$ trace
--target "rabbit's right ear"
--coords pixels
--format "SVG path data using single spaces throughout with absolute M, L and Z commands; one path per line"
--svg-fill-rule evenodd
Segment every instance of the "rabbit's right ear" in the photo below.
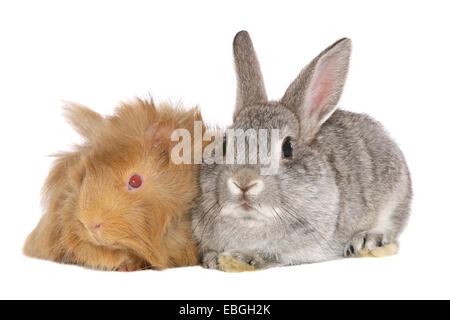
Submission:
M 105 121 L 104 117 L 83 105 L 75 103 L 67 103 L 64 107 L 65 112 L 64 115 L 67 120 L 78 133 L 85 138 L 89 140 L 93 140 L 95 136 L 97 136 L 100 130 L 103 128 Z
M 289 87 L 281 101 L 284 105 L 296 113 L 300 122 L 300 136 L 304 141 L 308 143 L 312 141 L 322 125 L 335 111 L 344 86 L 348 70 L 351 51 L 351 39 L 345 38 L 338 41 L 326 49 L 315 58 L 307 67 L 303 69 L 299 75 Z
M 267 102 L 267 95 L 266 95 L 264 83 L 258 60 L 249 35 L 247 31 L 241 31 L 236 34 L 233 43 L 233 47 L 235 67 L 237 78 L 237 90 L 236 105 L 233 120 L 235 120 L 238 114 L 244 107 L 253 105 L 254 104 Z

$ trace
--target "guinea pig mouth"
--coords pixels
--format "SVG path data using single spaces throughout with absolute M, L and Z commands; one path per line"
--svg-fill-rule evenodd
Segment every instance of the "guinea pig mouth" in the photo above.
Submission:
M 91 230 L 84 222 L 80 221 L 84 228 L 87 234 L 89 240 L 95 245 L 104 247 L 105 246 L 110 246 L 101 236 L 101 234 L 96 233 Z
M 94 245 L 104 247 L 109 246 L 109 244 L 105 241 L 102 239 L 100 235 L 95 234 L 89 230 L 87 230 L 89 238 Z
M 91 234 L 91 237 L 96 245 L 106 247 L 104 246 L 109 246 L 109 244 L 104 241 L 101 237 L 94 235 Z

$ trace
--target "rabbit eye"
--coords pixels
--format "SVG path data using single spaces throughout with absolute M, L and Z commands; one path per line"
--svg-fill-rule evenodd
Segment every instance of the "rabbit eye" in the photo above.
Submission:
M 292 142 L 291 144 L 291 139 L 292 138 L 288 137 L 283 141 L 282 148 L 282 154 L 283 158 L 291 158 L 293 153 Z
M 131 176 L 128 181 L 128 189 L 131 190 L 137 189 L 141 187 L 142 183 L 142 179 L 143 180 L 141 176 L 137 174 L 135 174 Z
M 223 138 L 223 155 L 226 155 L 226 151 L 227 145 L 226 135 L 224 135 Z

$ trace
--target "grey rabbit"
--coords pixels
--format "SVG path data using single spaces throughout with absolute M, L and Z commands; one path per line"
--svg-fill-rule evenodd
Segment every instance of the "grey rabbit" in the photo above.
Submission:
M 406 225 L 409 216 L 412 191 L 410 174 L 403 154 L 379 123 L 366 115 L 336 109 L 342 92 L 348 71 L 352 40 L 343 38 L 327 48 L 307 65 L 289 87 L 280 101 L 268 101 L 258 61 L 249 34 L 242 30 L 234 37 L 233 48 L 237 80 L 237 99 L 231 129 L 279 129 L 279 141 L 272 141 L 269 152 L 279 161 L 278 173 L 271 175 L 260 175 L 261 164 L 203 164 L 200 171 L 201 194 L 193 215 L 192 226 L 203 267 L 221 269 L 220 258 L 232 258 L 257 269 L 278 266 L 305 264 L 347 257 L 358 257 L 363 251 L 397 243 L 398 237 Z

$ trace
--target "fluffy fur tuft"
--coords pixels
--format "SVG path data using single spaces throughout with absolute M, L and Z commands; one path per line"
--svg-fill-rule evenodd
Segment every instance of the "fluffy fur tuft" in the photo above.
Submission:
M 187 111 L 164 103 L 157 108 L 153 102 L 137 99 L 132 102 L 122 104 L 113 116 L 104 117 L 81 105 L 73 104 L 65 106 L 67 119 L 86 140 L 84 144 L 77 146 L 74 151 L 56 155 L 56 160 L 43 188 L 43 201 L 46 207 L 46 212 L 36 228 L 29 236 L 24 247 L 24 252 L 27 256 L 107 270 L 136 270 L 147 268 L 161 269 L 171 267 L 195 265 L 198 259 L 190 228 L 190 210 L 198 191 L 198 167 L 193 165 L 175 165 L 169 160 L 171 145 L 170 134 L 174 128 L 184 128 L 193 133 L 194 121 L 201 121 L 201 116 L 196 108 Z M 128 179 L 136 173 L 143 178 L 142 187 L 136 190 L 129 190 Z

